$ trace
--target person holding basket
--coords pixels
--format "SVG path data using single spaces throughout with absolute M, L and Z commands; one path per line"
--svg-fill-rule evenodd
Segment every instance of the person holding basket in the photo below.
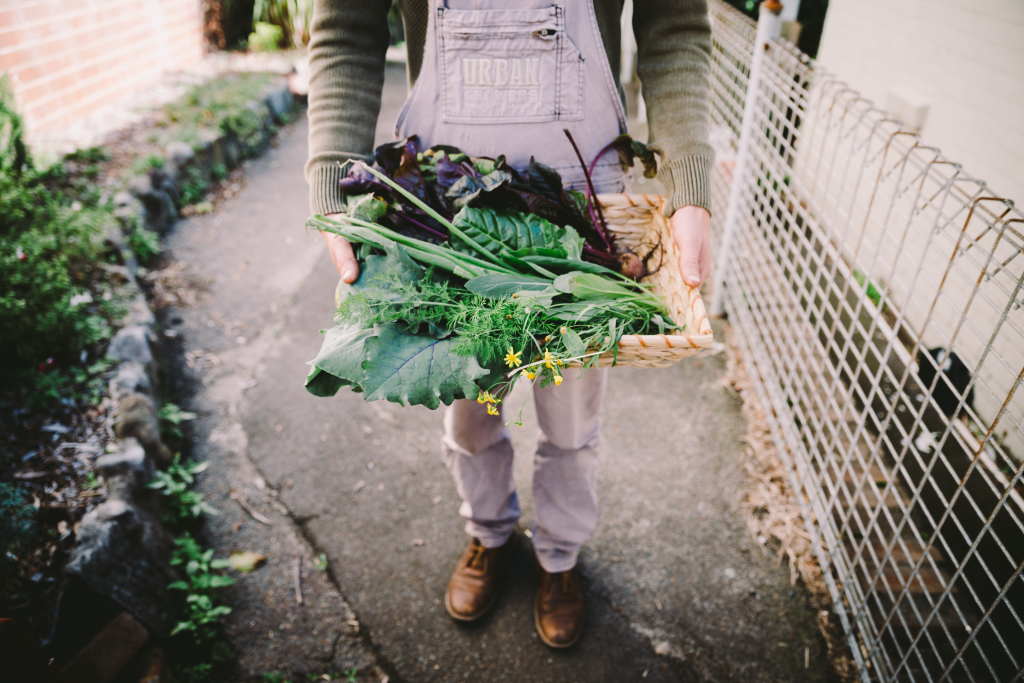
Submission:
M 623 0 L 402 0 L 408 50 L 408 77 L 413 86 L 396 124 L 396 138 L 418 135 L 423 149 L 439 144 L 452 145 L 475 157 L 504 157 L 514 169 L 526 168 L 533 157 L 558 171 L 566 185 L 582 190 L 587 180 L 563 131 L 569 130 L 586 160 L 594 159 L 611 140 L 627 131 L 624 95 L 617 81 Z M 637 69 L 647 106 L 651 145 L 659 154 L 659 178 L 669 191 L 666 206 L 685 284 L 697 288 L 710 273 L 710 170 L 715 156 L 709 142 L 709 86 L 711 33 L 706 0 L 634 0 L 633 25 L 638 47 Z M 541 575 L 533 614 L 539 637 L 551 648 L 566 648 L 578 641 L 584 624 L 585 602 L 576 565 L 578 552 L 596 526 L 598 446 L 607 369 L 596 369 L 535 391 L 540 434 L 534 465 L 533 494 L 536 511 L 532 538 Z M 330 216 L 345 212 L 342 164 L 352 159 L 371 160 L 389 42 L 388 16 L 392 0 L 315 0 L 310 40 L 309 159 L 306 167 L 312 213 Z M 475 400 L 456 400 L 445 412 L 442 445 L 446 465 L 454 478 L 470 544 L 456 565 L 445 595 L 445 606 L 454 620 L 471 621 L 480 618 L 495 601 L 502 573 L 518 543 L 520 509 L 512 473 L 513 449 L 503 419 Z M 624 192 L 628 183 L 614 154 L 595 165 L 591 178 L 597 193 Z M 339 235 L 323 234 L 343 282 L 353 283 L 360 273 L 351 245 Z

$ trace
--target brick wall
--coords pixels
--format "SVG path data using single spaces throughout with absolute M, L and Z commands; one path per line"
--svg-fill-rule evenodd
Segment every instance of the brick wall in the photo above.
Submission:
M 156 78 L 164 71 L 179 69 L 200 58 L 203 52 L 202 26 L 199 0 L 0 0 L 0 71 L 14 75 L 16 95 L 30 130 L 39 131 L 57 128 L 102 106 L 117 101 Z
M 891 109 L 889 90 L 903 88 L 915 91 L 930 107 L 920 134 L 927 144 L 938 146 L 947 157 L 962 164 L 967 172 L 987 181 L 993 192 L 1024 202 L 1024 27 L 1024 0 L 832 0 L 829 5 L 818 59 L 824 66 L 884 108 Z

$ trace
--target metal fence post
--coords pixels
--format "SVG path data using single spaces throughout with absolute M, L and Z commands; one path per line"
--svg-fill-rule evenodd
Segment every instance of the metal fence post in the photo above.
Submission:
M 747 87 L 735 166 L 732 175 L 732 181 L 724 223 L 721 248 L 713 281 L 713 295 L 710 313 L 713 317 L 723 315 L 725 302 L 724 285 L 728 273 L 727 268 L 732 249 L 739 220 L 741 196 L 745 189 L 744 182 L 749 167 L 751 140 L 753 136 L 756 104 L 767 43 L 780 35 L 782 4 L 777 0 L 766 0 L 761 2 L 750 74 Z

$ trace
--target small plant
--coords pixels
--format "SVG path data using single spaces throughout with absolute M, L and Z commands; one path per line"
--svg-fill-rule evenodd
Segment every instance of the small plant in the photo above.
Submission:
M 218 182 L 222 181 L 227 178 L 228 174 L 228 170 L 226 166 L 222 163 L 218 163 L 213 165 L 212 170 L 212 175 Z
M 129 247 L 140 263 L 145 264 L 150 263 L 152 259 L 160 253 L 160 248 L 159 237 L 156 233 L 136 224 L 132 230 L 125 236 Z
M 175 403 L 167 403 L 157 411 L 157 415 L 161 423 L 161 430 L 165 436 L 172 436 L 179 439 L 183 436 L 180 426 L 183 422 L 194 420 L 197 416 L 196 413 L 182 410 Z
M 182 683 L 208 683 L 211 679 L 213 671 L 213 664 L 206 662 L 200 662 L 188 667 L 180 668 L 175 671 L 175 680 L 179 680 Z
M 194 167 L 190 167 L 187 172 L 187 177 L 182 185 L 182 203 L 186 205 L 194 204 L 203 200 L 204 195 L 208 188 L 208 183 L 199 169 Z
M 290 683 L 284 677 L 282 673 L 278 671 L 273 672 L 265 672 L 263 675 L 263 679 L 264 683 Z
M 358 680 L 358 668 L 354 668 L 342 672 L 345 677 L 345 683 L 356 683 Z
M 155 153 L 151 153 L 147 155 L 138 158 L 133 162 L 132 170 L 135 175 L 141 175 L 147 173 L 152 170 L 164 168 L 165 160 L 161 155 Z
M 4 577 L 4 568 L 10 552 L 21 544 L 30 541 L 35 530 L 35 508 L 25 503 L 23 491 L 7 483 L 0 482 L 0 580 Z
M 170 565 L 184 568 L 188 580 L 175 582 L 169 585 L 169 589 L 186 591 L 187 615 L 173 628 L 172 635 L 184 632 L 190 633 L 197 644 L 207 643 L 216 638 L 218 625 L 222 617 L 232 612 L 230 607 L 215 604 L 216 590 L 234 583 L 234 578 L 215 573 L 212 570 L 230 567 L 228 560 L 214 559 L 212 549 L 204 551 L 191 535 L 185 534 L 175 541 L 176 547 Z
M 326 572 L 328 565 L 328 561 L 327 557 L 325 553 L 320 553 L 314 563 L 315 568 L 322 572 Z
M 168 504 L 166 520 L 170 525 L 198 518 L 204 513 L 217 514 L 218 510 L 204 501 L 203 494 L 188 489 L 195 482 L 194 475 L 203 471 L 209 466 L 208 462 L 181 465 L 180 454 L 176 454 L 173 463 L 164 471 L 157 472 L 156 478 L 148 484 L 149 488 L 160 491 Z
M 83 485 L 85 489 L 90 491 L 98 489 L 101 485 L 95 474 L 91 469 L 86 474 L 84 485 Z

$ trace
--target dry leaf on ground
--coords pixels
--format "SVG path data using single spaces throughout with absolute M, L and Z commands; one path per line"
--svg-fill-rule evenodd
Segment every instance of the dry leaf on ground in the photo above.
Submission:
M 245 573 L 251 572 L 264 564 L 266 560 L 265 556 L 249 551 L 238 551 L 230 555 L 228 560 L 232 568 Z

